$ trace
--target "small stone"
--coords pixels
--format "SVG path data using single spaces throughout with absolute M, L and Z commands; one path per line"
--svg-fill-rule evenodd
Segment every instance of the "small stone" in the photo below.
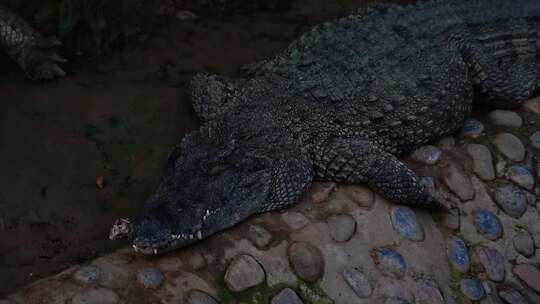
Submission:
M 394 250 L 390 248 L 386 247 L 381 247 L 373 250 L 371 254 L 373 260 L 378 269 L 385 275 L 393 277 L 397 279 L 403 278 L 405 274 L 406 268 L 406 263 L 401 254 Z
M 187 262 L 191 269 L 196 270 L 200 270 L 205 268 L 206 266 L 206 262 L 203 256 L 198 252 L 193 252 L 189 257 Z
M 470 259 L 467 246 L 464 241 L 460 238 L 455 236 L 451 236 L 447 242 L 447 255 L 449 259 L 452 266 L 456 268 L 459 272 L 463 273 L 467 273 L 470 268 Z
M 483 124 L 479 121 L 474 119 L 470 119 L 466 121 L 465 121 L 462 127 L 462 134 L 466 136 L 471 138 L 475 138 L 479 137 L 482 133 L 484 129 L 484 128 Z
M 454 165 L 452 163 L 443 174 L 443 180 L 447 187 L 461 199 L 461 200 L 466 201 L 473 199 L 475 195 L 475 192 L 469 177 Z
M 162 284 L 163 280 L 163 275 L 161 271 L 159 269 L 151 267 L 147 267 L 139 271 L 137 275 L 137 279 L 141 285 L 142 284 L 145 288 L 156 288 L 160 286 Z
M 100 269 L 97 266 L 91 265 L 87 266 L 84 266 L 77 270 L 74 274 L 74 279 L 80 282 L 85 283 L 94 283 L 96 282 L 98 278 L 100 273 Z
M 482 284 L 479 280 L 475 279 L 463 279 L 460 284 L 460 288 L 462 292 L 465 296 L 471 300 L 475 301 L 479 301 L 483 298 L 485 294 L 484 289 Z
M 502 236 L 503 230 L 502 225 L 500 221 L 497 216 L 488 210 L 483 208 L 477 208 L 473 210 L 474 225 L 477 231 L 482 235 L 488 239 L 493 241 L 496 240 Z
M 511 216 L 515 218 L 521 217 L 526 210 L 527 206 L 527 199 L 525 193 L 519 188 L 513 185 L 507 185 L 496 188 L 493 193 L 493 199 L 502 210 L 506 213 Z
M 184 10 L 180 10 L 175 15 L 178 20 L 183 21 L 189 21 L 197 19 L 197 15 L 194 13 L 190 11 Z
M 540 131 L 538 131 L 534 133 L 530 136 L 531 145 L 535 148 L 540 150 Z
M 529 287 L 535 291 L 540 293 L 540 270 L 533 265 L 529 264 L 519 264 L 513 267 L 512 272 Z
M 523 107 L 526 111 L 534 113 L 540 115 L 540 98 L 536 98 L 534 99 L 528 100 L 523 103 Z
M 410 208 L 405 206 L 400 206 L 396 207 L 393 207 L 391 211 L 391 220 L 393 228 L 403 237 L 412 241 L 424 241 L 424 231 L 422 226 L 418 222 L 416 218 L 415 212 Z
M 374 192 L 369 188 L 365 186 L 361 185 L 349 185 L 345 187 L 345 192 L 348 197 L 354 202 L 363 208 L 368 209 L 372 207 L 375 199 Z
M 97 288 L 93 289 L 89 289 L 79 294 L 75 295 L 70 303 L 75 304 L 114 304 L 118 303 L 120 299 L 118 295 L 114 292 L 110 290 L 103 288 Z
M 437 163 L 440 158 L 441 157 L 442 153 L 440 149 L 432 145 L 427 145 L 421 147 L 416 150 L 411 154 L 411 158 L 416 161 L 427 165 L 433 165 Z
M 281 217 L 289 227 L 293 230 L 297 230 L 302 228 L 309 224 L 309 221 L 302 213 L 293 211 L 287 211 L 281 215 Z
M 514 248 L 515 248 L 517 252 L 526 257 L 530 257 L 534 255 L 535 251 L 535 246 L 534 241 L 531 235 L 528 231 L 524 230 L 522 230 L 517 233 L 514 237 L 513 242 Z
M 228 267 L 225 274 L 225 283 L 229 289 L 235 292 L 240 292 L 260 284 L 264 282 L 265 278 L 265 273 L 263 267 L 251 256 L 246 254 L 242 254 L 235 257 Z
M 496 125 L 508 127 L 518 128 L 522 126 L 523 122 L 522 118 L 515 112 L 511 111 L 503 110 L 495 110 L 488 114 L 488 118 L 490 122 Z
M 270 244 L 272 240 L 272 234 L 262 226 L 260 225 L 251 225 L 249 228 L 248 234 L 248 238 L 256 247 L 260 249 L 264 248 Z
M 496 165 L 496 170 L 497 176 L 498 178 L 502 178 L 505 176 L 507 163 L 504 159 L 500 158 Z
M 402 298 L 398 297 L 388 297 L 390 298 L 386 298 L 386 301 L 385 299 L 384 304 L 410 304 L 410 302 Z
M 437 284 L 431 280 L 423 279 L 417 282 L 414 294 L 415 294 L 415 304 L 445 304 L 445 302 Z
M 324 270 L 324 260 L 321 253 L 318 248 L 311 244 L 306 242 L 293 242 L 288 248 L 289 261 L 295 273 L 302 279 L 308 282 L 314 282 L 321 278 Z
M 436 188 L 434 180 L 435 179 L 431 176 L 424 176 L 422 177 L 421 177 L 419 182 L 421 186 L 425 189 L 426 192 L 434 197 L 438 196 L 437 195 Z
M 342 215 L 335 215 L 328 218 L 327 222 L 329 229 L 330 236 L 337 242 L 345 242 L 351 239 L 356 229 L 356 222 L 353 217 L 349 215 L 344 214 Z
M 367 277 L 361 272 L 353 268 L 348 267 L 342 271 L 342 275 L 346 283 L 351 287 L 358 297 L 363 298 L 367 298 L 371 295 L 373 290 L 369 281 Z
M 271 300 L 271 304 L 303 304 L 303 302 L 300 298 L 296 293 L 295 291 L 289 288 L 284 288 Z
M 188 295 L 187 300 L 187 304 L 218 304 L 218 303 L 213 297 L 202 291 L 198 290 L 191 290 Z
M 326 201 L 327 201 L 330 196 L 337 188 L 336 184 L 332 182 L 315 182 L 311 187 L 308 194 L 308 198 L 311 203 L 318 204 L 322 203 Z
M 522 161 L 525 156 L 525 148 L 523 144 L 520 139 L 513 135 L 508 133 L 503 133 L 496 136 L 493 142 L 498 149 L 503 155 L 511 160 L 516 161 Z
M 493 160 L 492 155 L 488 147 L 478 144 L 467 144 L 466 149 L 473 161 L 473 171 L 477 174 L 480 179 L 487 181 L 495 179 L 495 172 L 493 164 Z
M 479 246 L 476 251 L 476 254 L 480 262 L 483 266 L 489 279 L 496 282 L 503 282 L 505 275 L 505 271 L 504 258 L 496 249 L 484 246 Z
M 508 170 L 507 175 L 510 180 L 516 184 L 528 190 L 532 190 L 534 186 L 534 178 L 530 171 L 523 165 L 512 165 Z
M 499 297 L 507 304 L 528 304 L 528 301 L 522 296 L 520 292 L 512 288 L 507 286 L 504 290 L 499 291 Z

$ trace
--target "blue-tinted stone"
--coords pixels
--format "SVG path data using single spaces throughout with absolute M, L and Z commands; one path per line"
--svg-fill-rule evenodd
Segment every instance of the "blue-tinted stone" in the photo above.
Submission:
M 391 211 L 391 218 L 392 224 L 395 230 L 402 236 L 410 240 L 415 241 L 424 241 L 424 231 L 422 226 L 418 222 L 415 214 L 413 210 L 408 207 L 402 206 L 394 207 Z
M 396 278 L 401 278 L 405 275 L 406 265 L 405 261 L 399 252 L 387 247 L 379 247 L 381 248 L 374 249 L 372 253 L 372 257 L 375 264 L 382 273 L 389 276 Z
M 483 131 L 484 130 L 484 126 L 483 125 L 480 121 L 474 119 L 470 119 L 466 121 L 465 122 L 462 127 L 462 133 L 467 136 L 473 138 L 479 137 Z
M 447 244 L 447 255 L 451 263 L 459 272 L 464 273 L 468 272 L 470 267 L 470 258 L 467 247 L 465 243 L 461 238 L 457 237 L 450 237 Z
M 530 140 L 533 147 L 537 149 L 540 149 L 540 131 L 537 131 L 530 136 Z
M 434 179 L 432 176 L 424 176 L 422 177 L 421 177 L 419 182 L 424 188 L 426 192 L 433 196 L 437 195 L 436 194 L 436 191 Z
M 504 290 L 500 291 L 499 292 L 499 297 L 505 302 L 503 303 L 512 304 L 528 304 L 528 302 L 519 291 L 507 286 Z
M 510 167 L 507 174 L 509 179 L 516 184 L 526 189 L 531 190 L 533 189 L 534 185 L 534 178 L 530 171 L 523 165 L 517 164 L 519 165 L 514 165 Z
M 500 282 L 504 281 L 505 273 L 505 269 L 504 258 L 496 249 L 488 247 L 482 246 L 477 248 L 476 254 L 484 268 L 489 279 L 493 281 Z
M 411 156 L 414 160 L 427 165 L 434 165 L 440 158 L 442 154 L 442 151 L 438 148 L 432 145 L 426 145 L 428 146 L 423 146 L 412 152 Z
M 503 228 L 500 221 L 497 216 L 488 210 L 483 208 L 477 208 L 473 210 L 474 225 L 479 233 L 485 237 L 490 240 L 496 240 L 501 237 L 503 232 Z
M 511 216 L 515 218 L 521 217 L 526 210 L 527 206 L 527 199 L 524 191 L 518 187 L 514 185 L 507 185 L 499 187 L 494 191 L 493 195 L 493 199 L 502 210 L 506 213 Z
M 483 298 L 485 294 L 482 282 L 476 279 L 464 279 L 462 280 L 461 281 L 460 288 L 462 292 L 465 296 L 471 300 L 475 301 L 479 301 Z
M 149 268 L 145 268 L 138 272 L 137 277 L 138 281 L 146 288 L 156 288 L 162 284 L 163 280 L 163 275 L 159 269 L 150 267 Z

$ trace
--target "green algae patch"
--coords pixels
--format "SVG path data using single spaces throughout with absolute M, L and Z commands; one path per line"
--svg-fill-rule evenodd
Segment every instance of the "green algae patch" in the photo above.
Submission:
M 329 298 L 321 287 L 314 283 L 300 282 L 297 291 L 302 299 L 306 304 L 332 304 L 335 302 Z

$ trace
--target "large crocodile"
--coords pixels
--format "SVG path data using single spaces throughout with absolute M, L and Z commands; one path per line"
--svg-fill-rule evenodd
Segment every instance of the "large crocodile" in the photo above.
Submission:
M 481 100 L 496 108 L 513 108 L 535 93 L 540 84 L 540 1 L 520 0 L 445 0 L 420 3 L 409 6 L 390 6 L 348 16 L 317 26 L 294 42 L 283 52 L 264 64 L 256 77 L 249 79 L 234 79 L 202 73 L 195 75 L 191 83 L 192 99 L 195 110 L 205 122 L 200 128 L 187 135 L 171 153 L 156 191 L 148 200 L 142 214 L 136 220 L 117 220 L 111 231 L 111 239 L 127 237 L 138 252 L 154 254 L 186 246 L 232 226 L 255 214 L 286 208 L 296 203 L 314 180 L 368 184 L 392 202 L 415 207 L 437 208 L 442 205 L 422 188 L 416 175 L 396 157 L 457 130 L 470 115 L 474 100 Z

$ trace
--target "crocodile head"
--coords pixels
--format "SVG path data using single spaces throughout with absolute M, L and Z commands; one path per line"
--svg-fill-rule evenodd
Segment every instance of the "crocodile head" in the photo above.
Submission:
M 171 155 L 160 183 L 155 192 L 148 200 L 142 214 L 132 220 L 119 220 L 112 228 L 110 238 L 115 239 L 126 237 L 131 241 L 136 251 L 146 254 L 156 254 L 186 246 L 232 226 L 252 215 L 266 210 L 275 200 L 272 193 L 276 191 L 276 179 L 279 175 L 277 164 L 281 162 L 276 157 L 283 153 L 283 136 L 266 132 L 255 134 L 249 131 L 257 128 L 243 128 L 225 133 L 226 128 L 208 125 L 187 136 Z

